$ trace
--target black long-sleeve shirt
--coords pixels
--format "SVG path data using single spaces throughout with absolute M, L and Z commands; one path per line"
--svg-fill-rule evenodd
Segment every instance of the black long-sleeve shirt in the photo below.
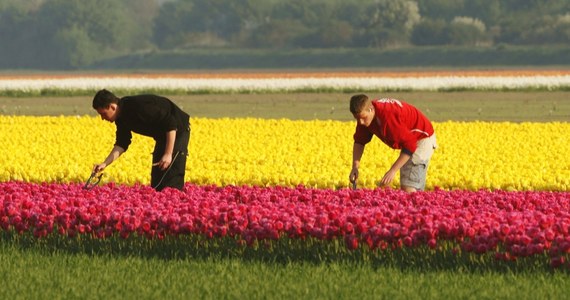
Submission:
M 115 122 L 117 128 L 115 145 L 127 150 L 131 142 L 133 132 L 153 138 L 157 141 L 162 141 L 166 139 L 166 132 L 173 130 L 179 131 L 188 129 L 189 125 L 189 115 L 180 109 L 177 105 L 167 98 L 155 95 L 147 95 L 127 96 L 120 99 L 118 103 L 119 111 L 119 115 Z

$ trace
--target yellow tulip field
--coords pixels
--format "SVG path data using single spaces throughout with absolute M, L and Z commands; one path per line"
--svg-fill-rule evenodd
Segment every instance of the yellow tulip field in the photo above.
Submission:
M 305 186 L 311 188 L 327 188 L 336 189 L 347 187 L 351 163 L 354 122 L 328 121 L 307 121 L 255 119 L 213 119 L 193 118 L 186 177 L 186 181 L 199 185 Z M 561 122 L 539 123 L 455 122 L 434 123 L 439 146 L 432 159 L 428 173 L 427 189 L 463 189 L 568 191 L 570 187 L 570 160 L 563 159 L 570 150 L 567 135 L 570 130 L 570 123 Z M 42 117 L 14 116 L 0 116 L 1 161 L 0 182 L 21 181 L 36 183 L 82 183 L 89 177 L 93 165 L 104 160 L 114 144 L 115 125 L 90 116 Z M 106 169 L 101 183 L 113 182 L 128 185 L 149 184 L 153 139 L 134 134 L 131 146 L 122 157 Z M 375 138 L 366 147 L 360 170 L 359 187 L 373 188 L 394 161 L 399 152 L 388 147 Z M 400 186 L 397 177 L 392 187 Z

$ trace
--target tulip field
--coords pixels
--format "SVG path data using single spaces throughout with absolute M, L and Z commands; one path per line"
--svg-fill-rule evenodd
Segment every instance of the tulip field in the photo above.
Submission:
M 123 296 L 136 295 L 182 298 L 201 295 L 210 298 L 265 298 L 272 292 L 280 298 L 375 298 L 375 294 L 398 298 L 486 297 L 493 298 L 518 295 L 554 298 L 565 295 L 560 289 L 570 268 L 570 160 L 565 158 L 570 151 L 569 121 L 527 122 L 433 121 L 438 145 L 429 167 L 426 190 L 410 194 L 398 190 L 399 178 L 389 187 L 377 187 L 377 182 L 400 154 L 375 139 L 366 146 L 356 191 L 348 183 L 355 122 L 323 119 L 308 120 L 248 118 L 236 118 L 226 110 L 217 118 L 191 117 L 191 135 L 184 190 L 167 189 L 159 193 L 149 187 L 153 139 L 135 135 L 128 151 L 104 171 L 100 184 L 91 189 L 82 188 L 94 164 L 103 160 L 114 143 L 115 126 L 93 115 L 0 115 L 1 156 L 0 183 L 0 264 L 11 270 L 40 267 L 43 256 L 53 256 L 55 263 L 44 266 L 51 273 L 60 273 L 59 284 L 76 282 L 67 272 L 79 272 L 69 261 L 94 270 L 89 276 L 102 279 L 103 287 Z M 0 94 L 4 97 L 37 96 L 39 104 L 42 95 L 86 95 L 102 87 L 133 93 L 153 91 L 171 96 L 196 93 L 233 95 L 243 93 L 348 92 L 363 91 L 372 95 L 384 91 L 444 92 L 473 90 L 502 91 L 570 91 L 570 71 L 513 71 L 497 72 L 446 72 L 295 74 L 164 74 L 133 77 L 92 75 L 72 76 L 0 76 Z M 110 278 L 124 278 L 126 272 L 141 291 L 126 283 L 125 290 L 111 288 Z M 9 289 L 28 289 L 28 283 L 5 282 Z M 63 296 L 78 297 L 87 295 L 75 289 L 65 289 Z M 25 281 L 29 274 L 12 270 L 11 276 Z M 188 288 L 161 289 L 173 281 Z M 82 278 L 89 289 L 101 289 L 88 278 Z M 542 284 L 544 289 L 528 288 L 531 283 Z M 314 290 L 318 285 L 325 293 Z
M 545 90 L 550 91 L 561 90 L 566 91 L 570 90 L 570 72 L 566 70 L 515 70 L 511 71 L 452 71 L 428 72 L 346 72 L 260 73 L 188 74 L 119 74 L 115 75 L 91 74 L 68 76 L 64 75 L 44 76 L 40 75 L 22 76 L 0 76 L 0 95 L 16 96 L 27 95 L 93 95 L 101 86 L 122 94 L 128 94 L 134 91 L 141 92 L 151 92 L 163 94 L 192 94 L 237 93 L 267 93 L 284 92 L 288 93 L 311 92 L 353 92 L 372 91 L 377 92 L 418 90 L 423 91 L 459 91 L 482 90 L 500 91 L 519 90 Z

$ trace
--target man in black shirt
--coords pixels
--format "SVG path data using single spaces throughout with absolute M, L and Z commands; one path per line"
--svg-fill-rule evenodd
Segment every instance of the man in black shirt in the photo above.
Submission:
M 97 92 L 93 100 L 93 108 L 98 112 L 102 119 L 116 124 L 116 140 L 113 148 L 105 161 L 94 166 L 93 172 L 98 173 L 102 171 L 128 149 L 131 142 L 132 132 L 153 138 L 156 142 L 153 153 L 153 161 L 151 173 L 151 186 L 159 192 L 166 187 L 171 187 L 182 190 L 184 185 L 185 166 L 188 153 L 188 145 L 190 137 L 190 130 L 189 115 L 183 111 L 169 99 L 155 95 L 147 95 L 127 96 L 120 99 L 108 90 L 103 89 Z

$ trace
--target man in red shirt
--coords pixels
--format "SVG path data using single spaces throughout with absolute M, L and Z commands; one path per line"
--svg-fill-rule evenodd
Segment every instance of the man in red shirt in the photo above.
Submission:
M 410 192 L 425 189 L 427 170 L 432 154 L 437 146 L 434 130 L 430 121 L 415 107 L 400 100 L 387 98 L 371 100 L 364 94 L 351 96 L 350 103 L 350 109 L 357 122 L 354 137 L 352 169 L 348 179 L 353 183 L 358 179 L 360 162 L 366 144 L 376 135 L 380 140 L 393 149 L 401 149 L 400 155 L 379 182 L 381 186 L 389 185 L 395 177 L 396 173 L 400 170 L 400 179 L 401 189 Z

